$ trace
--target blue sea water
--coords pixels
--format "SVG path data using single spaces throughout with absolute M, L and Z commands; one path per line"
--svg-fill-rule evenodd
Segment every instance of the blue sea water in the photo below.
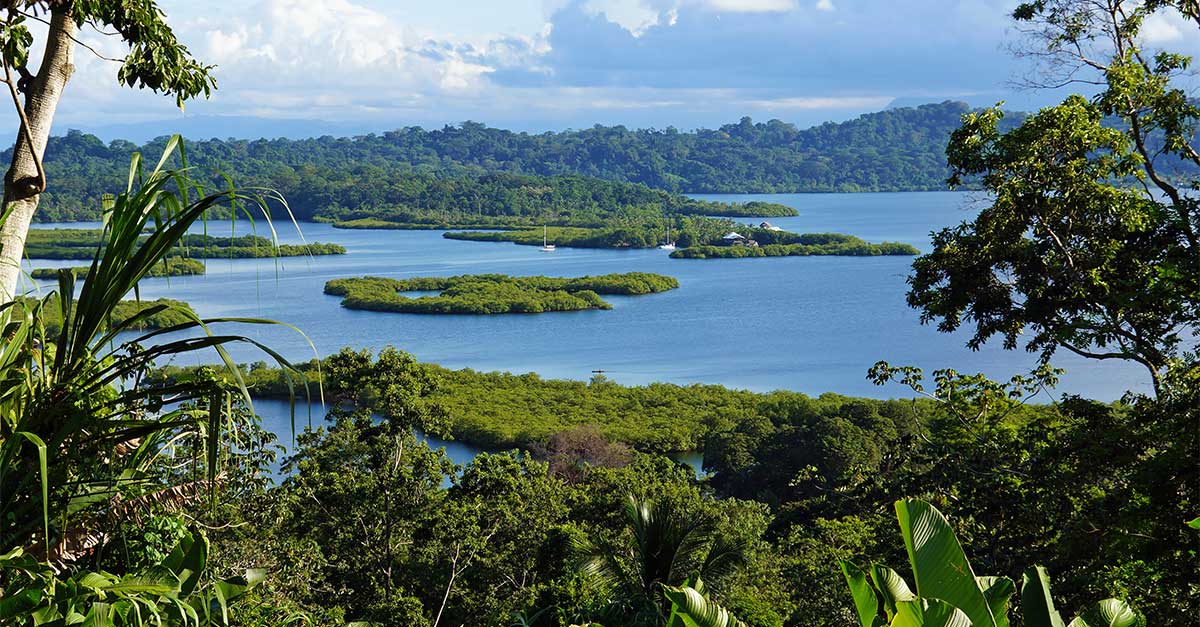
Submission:
M 141 298 L 171 297 L 189 302 L 203 317 L 261 317 L 288 323 L 296 328 L 232 324 L 223 331 L 251 334 L 295 361 L 332 353 L 344 346 L 377 349 L 389 345 L 411 352 L 420 360 L 455 368 L 538 373 L 547 378 L 588 379 L 596 369 L 620 383 L 713 383 L 759 391 L 786 389 L 812 394 L 831 392 L 878 397 L 904 396 L 907 390 L 898 386 L 875 387 L 864 376 L 875 361 L 977 372 L 1004 379 L 1033 367 L 1033 355 L 990 345 L 977 352 L 965 349 L 966 333 L 943 334 L 920 324 L 918 314 L 904 304 L 909 257 L 801 257 L 716 260 L 674 260 L 661 250 L 597 250 L 562 248 L 548 254 L 535 247 L 443 239 L 440 231 L 339 230 L 325 224 L 301 224 L 304 240 L 341 243 L 350 251 L 342 256 L 279 259 L 209 260 L 207 276 L 146 279 L 141 286 Z M 354 311 L 342 308 L 337 297 L 322 294 L 323 283 L 334 278 L 369 275 L 401 277 L 488 273 L 570 276 L 632 271 L 656 272 L 678 277 L 681 287 L 668 293 L 635 297 L 608 297 L 614 310 L 530 315 L 476 316 L 436 316 Z M 762 200 L 795 206 L 800 216 L 767 219 L 788 231 L 847 233 L 872 241 L 901 241 L 928 251 L 930 231 L 971 218 L 982 200 L 968 193 L 916 193 L 701 196 L 721 200 Z M 1108 400 L 1149 387 L 1146 375 L 1131 364 L 1089 361 L 1062 353 L 1054 362 L 1067 370 L 1058 390 Z M 265 355 L 246 344 L 231 351 L 238 361 L 265 359 Z M 290 224 L 276 223 L 280 242 L 298 242 L 301 237 Z M 76 265 L 80 262 L 34 261 L 30 267 Z M 229 223 L 209 223 L 209 233 L 227 234 Z M 247 224 L 238 222 L 237 234 L 250 232 Z

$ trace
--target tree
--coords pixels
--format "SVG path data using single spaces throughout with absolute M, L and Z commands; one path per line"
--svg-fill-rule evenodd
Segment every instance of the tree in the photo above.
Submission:
M 102 32 L 113 31 L 130 47 L 117 74 L 120 83 L 174 96 L 178 105 L 201 94 L 208 96 L 216 84 L 210 73 L 212 67 L 201 64 L 179 43 L 154 0 L 17 0 L 6 3 L 0 28 L 0 54 L 6 84 L 20 122 L 10 166 L 4 181 L 4 209 L 0 217 L 0 303 L 10 300 L 15 293 L 26 233 L 47 183 L 42 161 L 57 107 L 72 72 L 78 30 L 87 24 Z M 34 40 L 26 20 L 42 22 L 47 26 L 41 62 L 35 70 L 29 67 L 29 53 Z
M 611 610 L 626 618 L 628 625 L 660 625 L 670 606 L 663 594 L 663 586 L 683 586 L 694 572 L 706 580 L 727 575 L 746 562 L 745 548 L 737 540 L 718 533 L 718 520 L 705 509 L 668 500 L 657 502 L 629 496 L 624 510 L 631 529 L 629 544 L 623 547 L 600 546 L 590 537 L 574 537 L 572 550 L 578 556 L 581 571 L 612 587 L 616 592 Z
M 999 109 L 967 114 L 947 148 L 954 186 L 978 177 L 995 199 L 975 220 L 935 234 L 933 252 L 915 261 L 908 301 L 944 331 L 953 331 L 969 319 L 976 330 L 968 345 L 976 349 L 994 335 L 1002 335 L 1006 348 L 1015 348 L 1023 333 L 1030 331 L 1025 347 L 1047 361 L 1059 347 L 1089 358 L 1132 360 L 1146 367 L 1157 393 L 1165 371 L 1185 355 L 1188 334 L 1200 329 L 1200 186 L 1196 131 L 1200 123 L 1200 109 L 1178 82 L 1191 59 L 1163 51 L 1151 57 L 1140 41 L 1142 21 L 1156 13 L 1177 10 L 1200 27 L 1194 2 L 1131 2 L 1124 0 L 1041 0 L 1020 5 L 1013 14 L 1036 44 L 1031 54 L 1045 62 L 1039 85 L 1098 84 L 1103 87 L 1091 101 L 1076 95 L 1029 118 L 1008 134 L 998 131 Z

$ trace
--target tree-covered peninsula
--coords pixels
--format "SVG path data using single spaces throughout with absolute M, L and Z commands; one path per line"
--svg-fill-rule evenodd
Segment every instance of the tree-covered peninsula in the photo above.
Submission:
M 383 277 L 369 277 L 338 279 L 326 282 L 324 293 L 343 297 L 342 306 L 352 309 L 423 314 L 485 314 L 557 312 L 596 309 L 611 309 L 611 305 L 600 298 L 600 294 L 623 295 L 645 295 L 675 289 L 679 284 L 675 278 L 649 273 L 634 272 L 575 278 L 558 278 L 541 276 L 517 277 L 496 274 L 394 279 Z M 437 296 L 406 297 L 404 292 L 440 292 Z
M 345 254 L 345 248 L 339 245 L 326 243 L 288 244 L 278 244 L 265 237 L 254 235 L 223 237 L 200 234 L 188 234 L 182 238 L 171 253 L 172 257 L 182 257 L 195 259 L 254 258 Z M 25 250 L 26 257 L 37 259 L 93 259 L 100 242 L 101 231 L 94 229 L 34 229 L 29 232 Z

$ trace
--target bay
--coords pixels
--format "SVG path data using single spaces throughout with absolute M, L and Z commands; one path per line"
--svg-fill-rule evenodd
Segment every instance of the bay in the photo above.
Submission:
M 1005 351 L 995 342 L 976 352 L 965 349 L 966 333 L 944 334 L 924 325 L 904 301 L 910 257 L 801 257 L 713 260 L 672 260 L 661 250 L 595 250 L 562 248 L 547 254 L 534 247 L 443 239 L 440 231 L 340 230 L 325 224 L 301 224 L 301 233 L 279 220 L 275 225 L 281 242 L 318 241 L 343 244 L 347 255 L 309 258 L 210 260 L 206 276 L 145 279 L 141 298 L 171 297 L 189 302 L 203 317 L 262 317 L 288 323 L 303 332 L 274 326 L 222 325 L 222 331 L 250 334 L 296 361 L 329 354 L 344 346 L 376 350 L 388 344 L 414 354 L 419 360 L 449 367 L 536 373 L 548 378 L 588 379 L 597 370 L 619 383 L 713 383 L 759 391 L 786 389 L 815 395 L 827 392 L 885 398 L 910 395 L 900 386 L 875 387 L 864 376 L 875 361 L 975 372 L 1002 379 L 1030 370 L 1036 359 L 1022 351 Z M 479 273 L 567 276 L 633 271 L 657 272 L 679 278 L 681 289 L 657 295 L 609 298 L 614 310 L 530 315 L 478 316 L 426 316 L 346 310 L 335 297 L 322 294 L 323 283 L 334 278 L 369 275 L 399 278 Z M 697 196 L 721 200 L 761 200 L 795 206 L 800 216 L 766 219 L 789 231 L 847 233 L 872 241 L 901 241 L 928 251 L 931 231 L 968 219 L 978 210 L 981 199 L 969 193 L 933 192 L 929 193 L 723 195 Z M 1073 393 L 1113 401 L 1128 390 L 1148 390 L 1148 378 L 1134 365 L 1096 362 L 1061 353 L 1054 362 L 1067 370 L 1056 393 Z M 239 362 L 266 358 L 248 345 L 230 351 Z M 78 266 L 77 262 L 35 261 L 29 267 Z M 227 222 L 208 224 L 209 233 L 226 235 L 231 227 Z M 251 233 L 248 223 L 238 222 L 236 234 Z M 260 220 L 257 233 L 269 234 Z

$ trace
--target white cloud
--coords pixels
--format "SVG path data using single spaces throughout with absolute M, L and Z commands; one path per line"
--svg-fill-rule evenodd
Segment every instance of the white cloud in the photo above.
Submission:
M 317 3 L 301 0 L 266 0 L 239 14 L 210 18 L 204 23 L 183 27 L 184 32 L 194 32 L 195 26 L 201 28 L 205 38 L 196 51 L 200 57 L 216 63 L 218 82 L 235 90 L 251 87 L 259 89 L 272 87 L 307 88 L 314 92 L 337 91 L 370 85 L 385 92 L 400 89 L 464 90 L 480 87 L 483 77 L 493 69 L 470 58 L 474 49 L 469 45 L 427 40 L 414 33 L 410 25 L 400 24 L 381 13 L 345 0 L 328 0 Z
M 1145 42 L 1152 45 L 1175 41 L 1183 38 L 1183 33 L 1170 17 L 1164 14 L 1160 13 L 1151 16 L 1143 22 L 1141 32 L 1142 37 Z
M 795 0 L 708 0 L 709 7 L 717 11 L 748 13 L 779 12 L 791 11 L 796 8 Z
M 641 34 L 648 28 L 658 24 L 666 12 L 647 5 L 640 0 L 588 0 L 584 6 L 587 11 L 594 14 L 602 14 L 610 21 L 618 24 L 636 36 Z
M 824 11 L 834 11 L 835 7 L 832 0 L 817 0 L 815 7 L 817 10 Z

